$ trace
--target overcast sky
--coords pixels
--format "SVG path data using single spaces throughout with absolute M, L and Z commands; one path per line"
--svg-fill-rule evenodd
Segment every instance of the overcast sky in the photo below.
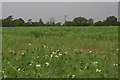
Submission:
M 13 15 L 14 18 L 18 18 L 21 17 L 25 20 L 27 21 L 29 19 L 33 19 L 33 21 L 38 21 L 41 17 L 45 23 L 46 22 L 48 21 L 50 17 L 54 17 L 56 19 L 56 23 L 57 22 L 61 21 L 64 22 L 64 15 L 67 15 L 67 20 L 71 20 L 75 17 L 79 17 L 80 16 L 88 18 L 92 18 L 96 21 L 100 20 L 104 20 L 106 17 L 110 16 L 114 16 L 118 17 L 118 3 L 116 2 L 3 2 L 2 5 L 2 11 L 3 9 L 2 13 L 3 18 L 5 18 L 9 15 Z
M 116 2 L 120 1 L 120 0 L 0 0 L 3 2 Z

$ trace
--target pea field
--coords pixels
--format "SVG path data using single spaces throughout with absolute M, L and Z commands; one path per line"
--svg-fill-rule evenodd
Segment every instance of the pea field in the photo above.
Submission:
M 118 78 L 118 27 L 116 26 L 94 26 L 64 27 L 58 27 L 60 26 L 52 27 L 47 27 L 43 26 L 45 27 L 3 27 L 2 30 L 2 77 L 5 78 Z

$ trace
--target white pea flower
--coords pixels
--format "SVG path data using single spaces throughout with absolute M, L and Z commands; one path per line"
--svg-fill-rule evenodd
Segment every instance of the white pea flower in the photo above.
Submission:
M 7 78 L 7 75 L 3 75 L 4 78 Z
M 52 53 L 53 54 L 55 54 L 54 50 Z
M 30 42 L 28 45 L 31 46 Z
M 29 64 L 30 67 L 32 64 Z
M 103 70 L 97 69 L 96 68 L 96 72 L 101 72 Z
M 72 75 L 72 78 L 75 78 L 75 75 Z
M 119 48 L 116 50 L 119 51 Z
M 66 76 L 69 77 L 69 75 Z
M 80 64 L 82 63 L 81 61 Z
M 98 62 L 93 62 L 93 64 L 98 64 Z
M 1 72 L 4 73 L 4 71 Z
M 58 58 L 58 55 L 55 55 L 56 58 Z
M 55 51 L 57 52 L 61 51 L 59 50 Z
M 53 55 L 53 54 L 51 54 L 50 56 L 52 59 Z
M 39 64 L 37 64 L 36 67 L 41 67 L 41 65 Z
M 115 66 L 117 64 L 112 64 Z
M 26 53 L 22 52 L 22 56 L 23 55 Z
M 77 49 L 73 50 L 75 51 L 79 50 Z
M 22 69 L 19 68 L 16 70 L 20 71 Z
M 32 63 L 33 63 L 33 61 L 29 61 Z
M 60 53 L 57 55 L 61 56 L 63 54 Z
M 114 66 L 118 66 L 118 64 L 113 64 Z
M 85 66 L 85 69 L 87 69 L 87 66 Z
M 39 59 L 39 56 L 37 56 L 37 59 Z
M 81 52 L 85 51 L 83 50 L 82 48 Z
M 66 55 L 68 52 L 65 52 Z
M 49 63 L 48 62 L 44 63 L 48 66 L 49 66 Z
M 47 45 L 43 45 L 41 46 L 45 48 L 46 46 Z
M 92 51 L 89 51 L 89 53 L 92 53 Z

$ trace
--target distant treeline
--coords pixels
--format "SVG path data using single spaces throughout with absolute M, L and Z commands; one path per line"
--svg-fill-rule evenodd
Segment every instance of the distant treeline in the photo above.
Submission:
M 24 26 L 120 26 L 120 22 L 118 20 L 115 16 L 110 16 L 105 19 L 106 20 L 94 22 L 94 20 L 92 18 L 88 19 L 87 19 L 84 17 L 77 17 L 75 18 L 71 21 L 64 20 L 66 21 L 62 24 L 61 22 L 57 22 L 56 24 L 55 19 L 56 18 L 51 17 L 48 22 L 44 23 L 41 18 L 38 22 L 33 22 L 32 19 L 28 19 L 28 20 L 26 23 L 22 18 L 14 19 L 13 16 L 9 15 L 11 16 L 6 17 L 8 18 L 2 19 L 0 21 L 2 21 L 2 26 L 5 27 L 9 27 Z

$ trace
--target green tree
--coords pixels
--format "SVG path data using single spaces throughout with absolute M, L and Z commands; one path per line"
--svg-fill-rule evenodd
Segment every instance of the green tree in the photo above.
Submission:
M 7 20 L 12 21 L 14 19 L 12 15 L 11 15 L 6 18 Z
M 2 25 L 2 19 L 0 19 L 0 28 Z
M 32 26 L 39 26 L 39 23 L 37 22 L 32 22 Z
M 48 22 L 45 24 L 48 26 L 55 26 L 55 19 L 56 18 L 50 17 Z
M 117 24 L 117 18 L 114 16 L 110 16 L 106 18 L 107 19 L 103 21 L 104 25 L 107 26 L 116 26 Z
M 13 26 L 23 26 L 24 22 L 25 21 L 21 18 L 17 19 L 16 18 L 13 22 Z
M 86 18 L 82 17 L 76 17 L 78 18 L 74 18 L 73 22 L 75 26 L 87 26 L 88 24 L 88 20 Z
M 9 26 L 7 27 L 12 26 L 13 26 L 13 17 L 12 16 L 8 16 L 8 17 L 2 20 L 2 25 L 5 26 Z
M 32 19 L 28 19 L 28 22 L 24 25 L 28 26 L 32 26 Z
M 22 18 L 19 18 L 20 24 L 20 26 L 23 26 L 25 22 Z
M 23 24 L 25 25 L 23 26 L 32 26 L 31 23 L 27 22 Z
M 61 22 L 59 22 L 54 25 L 58 26 L 61 26 Z
M 48 22 L 46 22 L 45 26 L 50 26 L 50 23 Z
M 94 20 L 91 18 L 89 19 L 88 20 L 88 25 L 91 26 L 94 24 Z
M 39 26 L 44 26 L 44 24 L 41 18 L 38 23 Z
M 73 26 L 73 24 L 74 26 L 73 21 L 64 21 L 66 22 L 62 25 L 65 26 Z
M 11 21 L 7 19 L 3 19 L 2 21 L 2 25 L 8 27 L 6 26 L 10 27 L 8 26 L 13 26 L 13 21 Z
M 120 26 L 120 22 L 118 21 L 117 25 Z
M 93 24 L 96 26 L 103 26 L 104 25 L 102 21 L 98 21 Z

